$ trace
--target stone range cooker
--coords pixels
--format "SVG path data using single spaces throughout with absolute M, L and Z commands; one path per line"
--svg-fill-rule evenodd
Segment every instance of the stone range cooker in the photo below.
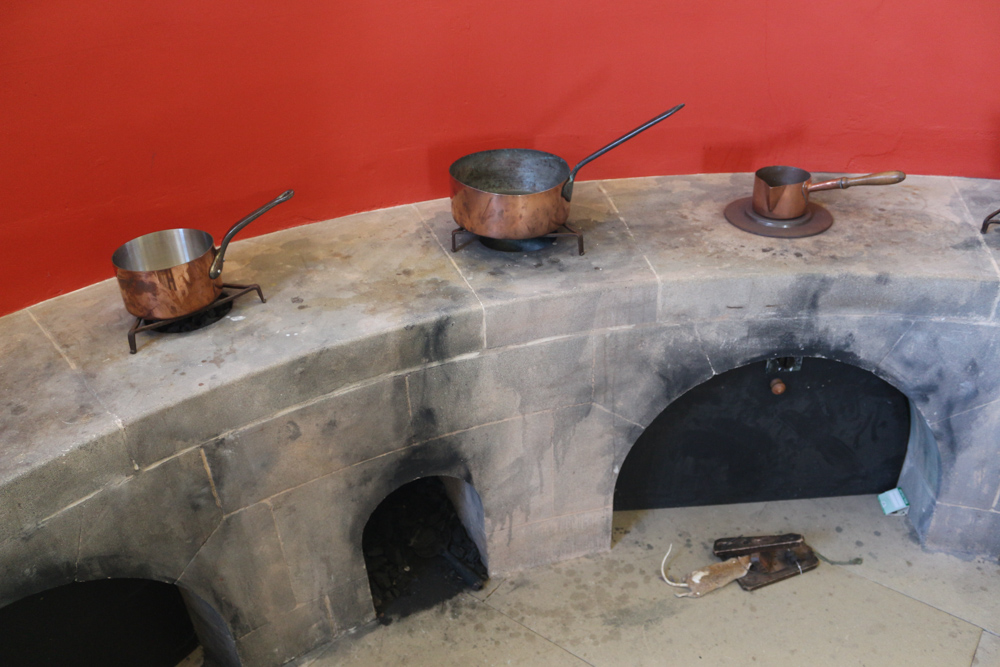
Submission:
M 194 617 L 222 631 L 219 649 L 248 666 L 276 666 L 374 617 L 361 548 L 361 531 L 374 508 L 397 487 L 421 476 L 443 475 L 494 575 L 608 549 L 616 472 L 642 430 L 675 398 L 718 373 L 772 356 L 815 356 L 843 361 L 874 372 L 909 396 L 917 415 L 901 480 L 913 506 L 908 518 L 928 548 L 996 557 L 1000 552 L 1000 319 L 1000 229 L 980 236 L 981 219 L 1000 205 L 1000 181 L 911 176 L 901 185 L 816 195 L 835 217 L 833 228 L 818 237 L 785 240 L 751 236 L 726 223 L 724 205 L 750 192 L 752 173 L 644 178 L 578 183 L 570 220 L 586 235 L 587 255 L 579 257 L 571 240 L 529 255 L 496 253 L 474 242 L 451 254 L 449 202 L 438 200 L 351 216 L 238 242 L 227 255 L 226 281 L 260 283 L 269 302 L 245 298 L 219 324 L 185 335 L 139 334 L 139 354 L 129 355 L 125 335 L 131 321 L 111 280 L 0 318 L 0 605 L 75 580 L 136 576 L 178 584 Z

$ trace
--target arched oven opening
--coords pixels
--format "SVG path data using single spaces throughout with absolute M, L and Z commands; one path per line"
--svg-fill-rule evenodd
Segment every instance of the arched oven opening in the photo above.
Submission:
M 881 493 L 897 486 L 911 437 L 911 409 L 908 397 L 868 371 L 844 363 L 818 358 L 779 357 L 760 361 L 719 374 L 681 396 L 656 417 L 638 438 L 622 465 L 615 488 L 614 510 L 631 510 Z
M 378 619 L 385 624 L 419 610 L 428 609 L 466 590 L 479 590 L 488 577 L 485 544 L 485 526 L 483 508 L 479 495 L 470 484 L 454 477 L 425 477 L 406 484 L 387 496 L 372 513 L 363 531 L 362 546 L 373 602 Z
M 174 667 L 189 659 L 201 661 L 207 654 L 217 660 L 211 664 L 226 667 L 238 666 L 239 661 L 233 662 L 234 652 L 225 648 L 220 655 L 216 645 L 204 649 L 199 642 L 200 631 L 194 628 L 205 620 L 202 611 L 189 609 L 184 595 L 177 586 L 150 580 L 121 578 L 67 584 L 26 597 L 0 609 L 0 665 L 101 665 L 105 667 Z

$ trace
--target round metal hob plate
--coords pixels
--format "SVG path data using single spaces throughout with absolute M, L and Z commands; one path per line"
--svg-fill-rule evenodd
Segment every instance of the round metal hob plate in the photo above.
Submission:
M 747 232 L 768 237 L 791 238 L 807 237 L 824 232 L 833 224 L 833 218 L 828 210 L 812 202 L 808 202 L 806 214 L 798 218 L 786 220 L 771 219 L 760 215 L 752 210 L 752 196 L 731 202 L 725 209 L 725 217 L 733 225 Z

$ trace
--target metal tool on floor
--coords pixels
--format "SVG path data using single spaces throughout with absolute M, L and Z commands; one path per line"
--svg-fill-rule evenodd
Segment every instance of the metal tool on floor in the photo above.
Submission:
M 746 575 L 737 580 L 743 590 L 751 591 L 803 573 L 816 568 L 819 563 L 817 556 L 805 541 L 802 535 L 789 533 L 781 535 L 727 538 L 722 538 L 715 541 L 712 552 L 722 560 L 750 555 L 750 568 Z

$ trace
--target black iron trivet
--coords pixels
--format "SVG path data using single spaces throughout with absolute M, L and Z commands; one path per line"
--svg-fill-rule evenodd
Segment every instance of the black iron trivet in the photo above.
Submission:
M 536 238 L 519 240 L 505 239 L 496 239 L 480 236 L 478 237 L 485 247 L 505 252 L 529 252 L 546 247 L 551 244 L 543 241 L 549 239 L 554 240 L 561 237 L 576 237 L 578 246 L 578 252 L 580 256 L 585 255 L 583 234 L 575 230 L 566 223 L 559 227 L 567 231 L 556 231 Z M 460 226 L 451 232 L 452 242 L 452 251 L 457 253 L 457 234 L 464 233 L 476 235 Z
M 153 330 L 169 333 L 177 333 L 195 330 L 219 320 L 232 308 L 231 303 L 236 299 L 252 291 L 256 291 L 261 301 L 266 302 L 261 289 L 257 284 L 246 285 L 228 284 L 223 284 L 223 289 L 238 290 L 232 293 L 222 292 L 217 300 L 203 308 L 180 317 L 158 320 L 146 320 L 140 317 L 135 322 L 128 332 L 128 338 L 131 354 L 137 354 L 136 333 Z

